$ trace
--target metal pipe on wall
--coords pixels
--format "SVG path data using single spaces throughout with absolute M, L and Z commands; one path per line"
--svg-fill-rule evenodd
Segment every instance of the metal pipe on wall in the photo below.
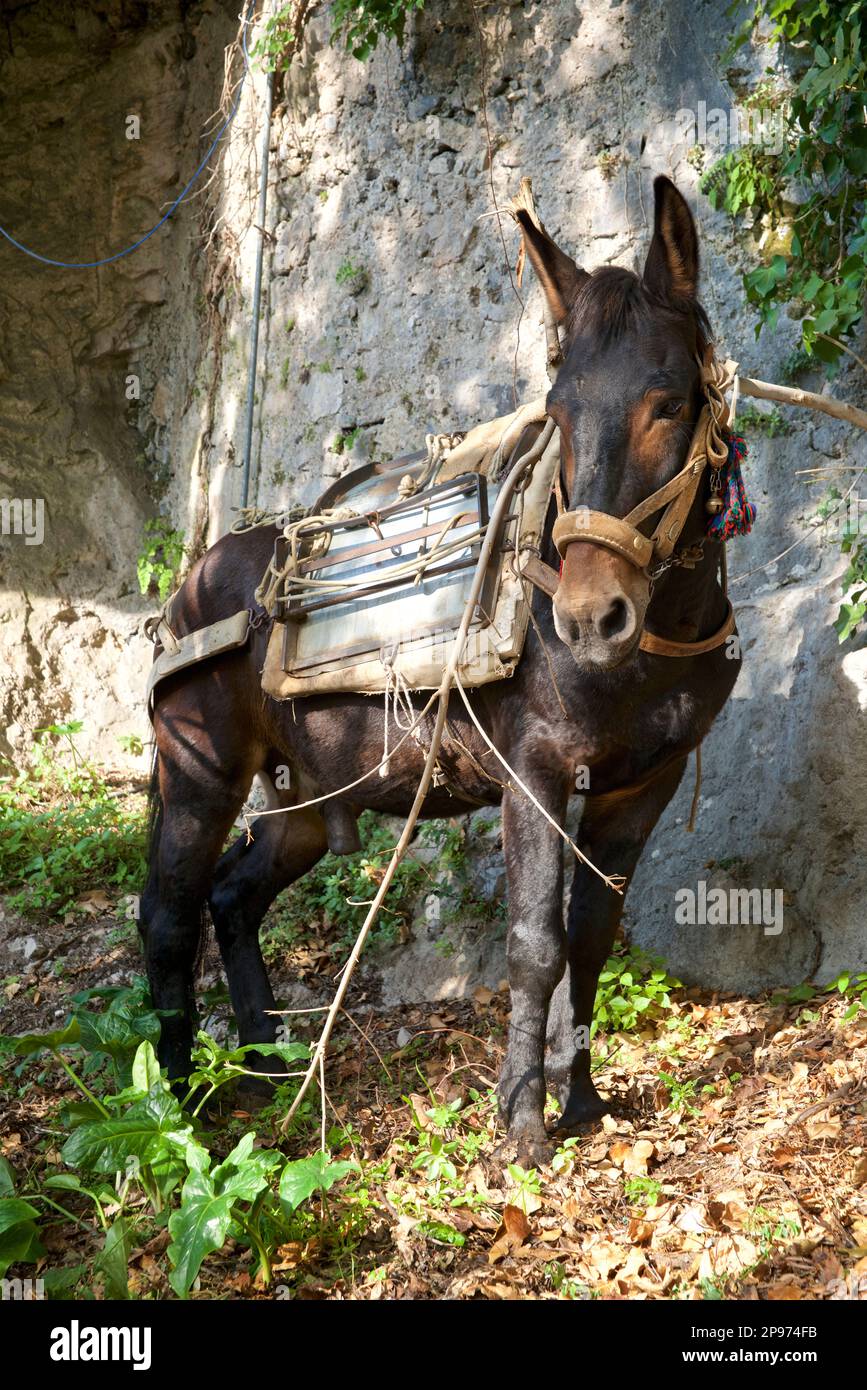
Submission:
M 242 506 L 248 505 L 251 472 L 253 421 L 257 367 L 261 294 L 264 246 L 266 236 L 265 223 L 267 208 L 267 195 L 271 121 L 273 97 L 274 75 L 273 71 L 267 74 L 264 129 L 262 139 L 259 198 L 258 205 L 258 228 L 259 238 L 257 246 L 253 300 L 253 316 L 251 329 L 243 459 Z

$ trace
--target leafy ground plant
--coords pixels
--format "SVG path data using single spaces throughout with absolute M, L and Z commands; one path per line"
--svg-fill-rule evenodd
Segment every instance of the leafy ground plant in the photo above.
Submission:
M 128 802 L 109 786 L 103 770 L 80 756 L 74 739 L 84 726 L 78 721 L 48 726 L 38 733 L 31 768 L 0 778 L 0 885 L 14 908 L 31 914 L 46 909 L 64 913 L 90 888 L 138 889 L 145 871 L 146 822 L 143 808 Z
M 197 1119 L 214 1092 L 247 1072 L 245 1056 L 252 1048 L 221 1049 L 209 1036 L 200 1033 L 188 1090 L 182 1103 L 160 1070 L 151 1040 L 139 1041 L 143 1023 L 116 1010 L 101 1016 L 109 1022 L 99 1029 L 92 1014 L 83 1029 L 80 1016 L 73 1016 L 62 1031 L 4 1039 L 4 1051 L 25 1061 L 46 1050 L 80 1092 L 83 1100 L 63 1107 L 64 1124 L 72 1130 L 58 1154 L 65 1169 L 47 1175 L 39 1185 L 17 1193 L 9 1164 L 0 1171 L 0 1265 L 34 1262 L 46 1253 L 40 1239 L 40 1218 L 57 1210 L 79 1224 L 82 1218 L 57 1203 L 59 1195 L 88 1202 L 104 1234 L 96 1265 L 108 1296 L 127 1297 L 127 1260 L 134 1241 L 154 1226 L 168 1226 L 169 1285 L 179 1297 L 187 1298 L 204 1261 L 231 1238 L 252 1251 L 258 1280 L 264 1286 L 270 1282 L 272 1254 L 293 1232 L 297 1211 L 315 1194 L 323 1194 L 355 1169 L 353 1161 L 335 1161 L 324 1151 L 294 1161 L 278 1150 L 258 1147 L 255 1132 L 245 1132 L 224 1159 L 214 1160 Z M 98 1095 L 65 1055 L 71 1049 L 91 1060 L 108 1058 L 124 1085 L 112 1092 Z M 289 1064 L 308 1059 L 308 1049 L 300 1043 L 258 1047 Z

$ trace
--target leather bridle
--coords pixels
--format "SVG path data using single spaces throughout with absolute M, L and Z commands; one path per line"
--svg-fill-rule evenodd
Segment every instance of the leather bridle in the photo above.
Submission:
M 729 416 L 724 393 L 731 379 L 709 346 L 700 364 L 702 387 L 706 401 L 697 420 L 686 463 L 676 475 L 621 518 L 582 506 L 570 509 L 563 508 L 559 488 L 555 488 L 559 513 L 553 527 L 553 540 L 562 561 L 571 545 L 590 542 L 611 550 L 646 575 L 651 584 L 672 565 L 694 566 L 701 558 L 701 545 L 678 548 L 678 542 L 707 468 L 720 473 L 726 466 L 729 445 L 723 433 Z M 735 628 L 734 614 L 729 602 L 726 619 L 715 634 L 698 642 L 675 642 L 644 631 L 640 643 L 641 649 L 658 655 L 683 656 L 702 654 L 722 644 Z M 551 595 L 556 592 L 557 578 L 549 567 L 533 561 L 523 569 L 528 578 Z M 661 514 L 651 535 L 646 535 L 638 528 L 661 510 Z

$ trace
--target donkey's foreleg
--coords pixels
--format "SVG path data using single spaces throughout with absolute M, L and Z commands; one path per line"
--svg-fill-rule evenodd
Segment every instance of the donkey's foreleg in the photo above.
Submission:
M 566 944 L 563 926 L 562 863 L 563 840 L 521 792 L 507 791 L 503 799 L 503 827 L 508 886 L 509 912 L 507 951 L 512 1010 L 508 1046 L 499 1084 L 500 1107 L 512 1137 L 531 1152 L 546 1139 L 543 1116 L 545 1098 L 544 1049 L 549 1001 L 566 965 Z M 562 825 L 568 798 L 567 788 L 549 785 L 544 797 L 534 790 L 555 820 Z
M 564 1133 L 605 1113 L 611 1106 L 600 1098 L 591 1078 L 590 1028 L 599 975 L 609 956 L 622 915 L 624 901 L 583 865 L 577 863 L 572 885 L 567 928 L 568 968 L 551 1001 L 548 1028 L 549 1053 L 545 1072 L 564 1109 L 557 1130 Z M 581 824 L 580 846 L 597 867 L 609 874 L 622 874 L 630 879 L 656 822 L 677 789 L 687 760 L 683 759 L 674 764 L 648 788 L 635 796 L 623 797 L 595 811 L 590 799 Z

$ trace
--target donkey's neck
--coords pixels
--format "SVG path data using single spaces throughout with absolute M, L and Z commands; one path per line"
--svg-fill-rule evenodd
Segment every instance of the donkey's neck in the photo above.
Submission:
M 687 642 L 705 639 L 718 630 L 725 617 L 727 603 L 719 578 L 721 542 L 706 541 L 701 559 L 694 569 L 672 566 L 654 591 L 646 616 L 646 624 L 651 632 L 666 639 Z

